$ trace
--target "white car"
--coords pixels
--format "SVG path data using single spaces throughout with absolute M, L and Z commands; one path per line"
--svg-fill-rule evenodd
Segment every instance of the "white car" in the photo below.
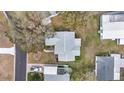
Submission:
M 43 70 L 44 69 L 40 66 L 32 66 L 31 69 L 31 71 L 38 72 L 42 72 Z

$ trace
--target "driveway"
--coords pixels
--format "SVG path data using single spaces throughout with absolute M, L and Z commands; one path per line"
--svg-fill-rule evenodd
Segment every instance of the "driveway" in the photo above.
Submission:
M 43 69 L 44 65 L 45 64 L 27 64 L 27 73 L 30 72 L 34 72 L 32 71 L 31 71 L 31 67 L 36 66 L 41 66 Z M 41 72 L 43 72 L 42 70 Z

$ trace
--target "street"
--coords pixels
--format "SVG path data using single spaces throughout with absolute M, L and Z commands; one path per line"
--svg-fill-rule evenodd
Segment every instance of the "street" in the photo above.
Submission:
M 15 81 L 26 81 L 26 67 L 27 65 L 26 60 L 27 56 L 25 52 L 24 54 L 24 52 L 20 50 L 18 46 L 16 46 L 16 56 L 15 69 Z

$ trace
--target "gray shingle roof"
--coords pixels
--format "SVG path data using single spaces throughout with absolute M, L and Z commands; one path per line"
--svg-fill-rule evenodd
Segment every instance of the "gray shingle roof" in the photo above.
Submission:
M 112 57 L 98 57 L 97 55 L 96 63 L 97 61 L 96 67 L 97 65 L 97 80 L 113 80 L 114 78 L 114 58 Z
M 70 32 L 67 31 L 63 32 L 56 32 L 54 37 L 52 38 L 46 38 L 45 41 L 45 45 L 49 46 L 53 45 L 55 46 L 54 50 L 54 54 L 57 54 L 58 56 L 58 60 L 61 61 L 75 61 L 75 56 L 80 56 L 80 52 L 81 40 L 80 38 L 76 39 L 75 38 L 75 32 Z

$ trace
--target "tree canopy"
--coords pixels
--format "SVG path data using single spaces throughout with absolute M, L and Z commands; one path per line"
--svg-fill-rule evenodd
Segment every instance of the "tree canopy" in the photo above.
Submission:
M 60 19 L 61 17 L 62 23 L 62 27 L 65 27 L 67 29 L 74 30 L 72 31 L 77 30 L 78 31 L 79 30 L 86 27 L 88 23 L 87 21 L 91 18 L 99 14 L 96 10 L 96 12 L 92 12 L 92 13 L 88 11 L 63 11 L 65 12 L 62 11 L 60 12 L 58 12 Z
M 53 35 L 53 29 L 51 24 L 47 25 L 44 25 L 42 21 L 43 19 L 48 17 L 49 15 L 49 13 L 47 12 L 14 12 L 10 11 L 12 12 L 7 12 L 7 14 L 9 19 L 11 30 L 9 34 L 8 32 L 8 36 L 12 42 L 17 44 L 23 51 L 29 52 L 33 52 L 42 51 L 44 47 L 44 42 L 45 36 L 49 36 Z
M 87 16 L 87 12 L 83 12 L 79 11 L 81 12 L 77 11 L 78 12 L 74 11 L 76 12 L 70 11 L 71 12 L 66 11 L 64 12 L 59 12 L 60 17 L 61 16 L 63 23 L 65 27 L 72 30 L 73 29 L 74 30 L 78 28 L 79 27 L 85 26 L 86 25 L 85 21 L 86 23 L 86 16 L 87 18 L 86 14 Z

